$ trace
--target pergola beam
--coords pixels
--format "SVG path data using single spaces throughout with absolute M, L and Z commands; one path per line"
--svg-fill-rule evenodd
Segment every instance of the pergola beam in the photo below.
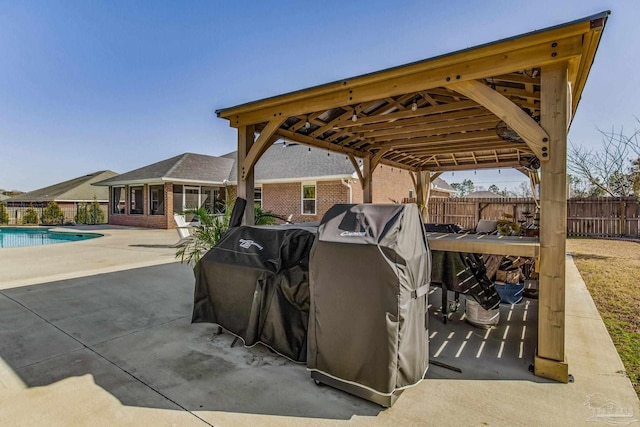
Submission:
M 462 144 L 455 147 L 443 145 L 444 146 L 439 146 L 410 149 L 396 150 L 409 154 L 422 156 L 444 154 L 455 152 L 457 154 L 466 153 L 470 153 L 500 149 L 506 149 L 521 148 L 519 147 L 514 147 L 514 143 L 498 140 L 489 140 L 478 143 Z M 521 147 L 526 148 L 529 152 L 528 147 Z
M 424 167 L 424 170 L 436 170 L 442 172 L 450 172 L 464 170 L 484 169 L 507 168 L 518 166 L 520 164 L 516 159 L 511 161 L 490 162 L 484 163 L 460 163 L 453 165 L 445 165 L 441 164 L 438 166 L 430 165 Z M 419 168 L 418 170 L 423 170 Z
M 259 159 L 270 146 L 279 138 L 275 133 L 285 120 L 281 118 L 271 121 L 263 128 L 257 140 L 253 143 L 242 164 L 242 177 L 244 180 L 248 171 L 252 171 L 255 165 Z
M 365 178 L 359 165 L 357 160 L 353 154 L 348 154 L 348 157 L 353 166 L 356 173 L 360 181 L 361 185 L 361 187 L 364 187 L 364 182 Z
M 541 161 L 548 161 L 549 157 L 548 149 L 549 143 L 549 137 L 545 131 L 528 115 L 520 108 L 508 99 L 496 91 L 485 85 L 477 81 L 467 81 L 448 85 L 453 89 L 478 103 L 491 111 L 502 120 L 510 127 L 518 133 Z
M 407 110 L 391 113 L 384 115 L 379 115 L 373 114 L 367 117 L 359 118 L 355 123 L 350 120 L 334 125 L 339 128 L 344 127 L 352 128 L 353 127 L 363 126 L 376 123 L 391 123 L 399 120 L 423 117 L 428 116 L 432 116 L 437 119 L 445 119 L 445 113 L 458 112 L 462 110 L 479 109 L 480 107 L 475 101 L 462 101 L 454 103 L 444 104 L 434 106 L 421 108 L 415 111 L 411 110 Z M 483 109 L 478 112 L 487 112 Z
M 375 141 L 382 141 L 386 138 L 391 139 L 409 138 L 449 133 L 464 132 L 479 129 L 494 129 L 498 122 L 498 120 L 493 114 L 476 118 L 462 119 L 452 121 L 432 123 L 425 123 L 417 125 L 410 125 L 402 126 L 400 123 L 397 128 L 389 128 L 381 130 L 370 131 L 366 129 L 361 130 L 363 137 L 368 138 L 374 138 Z
M 488 117 L 496 117 L 492 113 L 481 107 L 475 109 L 457 110 L 453 112 L 436 114 L 427 116 L 423 115 L 418 117 L 401 119 L 401 118 L 383 122 L 368 124 L 360 124 L 359 128 L 354 122 L 354 126 L 345 127 L 345 130 L 352 132 L 358 131 L 363 132 L 400 128 L 407 126 L 424 125 L 434 126 L 434 128 L 449 126 L 462 120 L 469 124 L 477 120 L 483 120 Z
M 445 135 L 444 136 L 424 137 L 391 141 L 376 142 L 375 139 L 369 147 L 369 149 L 380 148 L 396 148 L 418 146 L 423 146 L 427 147 L 431 144 L 444 143 L 468 142 L 479 141 L 483 141 L 494 138 L 498 138 L 494 130 L 489 131 L 478 131 Z

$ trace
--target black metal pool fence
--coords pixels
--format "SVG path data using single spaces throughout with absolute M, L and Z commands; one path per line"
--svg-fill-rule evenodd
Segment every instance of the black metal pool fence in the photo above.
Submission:
M 108 212 L 106 204 L 102 204 L 98 205 L 87 202 L 88 203 L 62 204 L 58 204 L 62 215 L 55 215 L 55 217 L 47 216 L 45 212 L 47 204 L 41 203 L 35 203 L 28 206 L 4 206 L 8 215 L 8 222 L 3 224 L 10 225 L 54 225 L 77 224 L 87 224 L 91 225 L 108 223 Z M 1 223 L 4 218 L 0 218 Z

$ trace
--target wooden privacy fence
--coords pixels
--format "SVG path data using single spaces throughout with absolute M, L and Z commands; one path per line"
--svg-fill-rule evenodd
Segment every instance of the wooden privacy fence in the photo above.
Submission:
M 640 204 L 637 198 L 629 197 L 612 197 L 610 198 L 575 198 L 567 201 L 567 235 L 575 237 L 640 237 Z M 463 228 L 474 228 L 480 219 L 487 219 L 496 220 L 501 218 L 504 212 L 513 215 L 518 220 L 525 220 L 525 213 L 535 214 L 537 209 L 535 201 L 529 198 L 430 198 L 428 206 L 429 222 L 434 223 L 454 223 L 459 225 Z M 415 202 L 415 199 L 405 199 L 405 202 Z M 527 223 L 531 223 L 531 217 Z
M 634 237 L 640 237 L 640 204 L 637 198 L 582 198 L 569 200 L 567 214 L 567 235 L 572 236 L 615 237 L 621 236 Z

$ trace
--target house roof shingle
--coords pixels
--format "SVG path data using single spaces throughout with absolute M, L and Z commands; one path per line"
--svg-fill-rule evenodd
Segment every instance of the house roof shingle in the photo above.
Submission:
M 255 179 L 256 183 L 328 179 L 348 178 L 354 176 L 354 167 L 346 156 L 296 144 L 290 144 L 285 147 L 283 143 L 275 143 L 261 156 L 255 167 Z M 237 150 L 218 157 L 191 153 L 186 153 L 95 183 L 104 186 L 137 183 L 146 183 L 168 181 L 181 181 L 199 183 L 222 184 L 226 181 L 233 183 L 237 183 Z M 456 192 L 451 186 L 439 177 L 433 183 L 434 187 L 441 191 Z
M 432 188 L 442 191 L 453 193 L 457 192 L 456 191 L 451 185 L 439 177 L 436 177 L 432 182 Z
M 117 173 L 109 170 L 96 172 L 29 192 L 18 195 L 6 200 L 8 202 L 37 202 L 60 201 L 89 201 L 93 200 L 94 196 L 100 201 L 108 201 L 108 190 L 105 188 L 96 187 L 92 185 L 93 183 L 110 178 L 117 175 Z
M 144 183 L 168 181 L 185 181 L 216 184 L 221 184 L 228 179 L 229 175 L 234 163 L 233 159 L 190 153 L 186 153 L 136 169 L 96 183 L 96 185 L 104 186 L 131 183 Z
M 330 153 L 316 148 L 310 148 L 300 145 L 285 145 L 281 143 L 275 143 L 260 157 L 255 167 L 255 178 L 256 182 L 310 179 L 332 177 L 349 177 L 355 172 L 352 164 L 345 156 L 334 153 Z M 233 159 L 234 163 L 227 180 L 234 183 L 237 181 L 237 150 L 221 157 Z

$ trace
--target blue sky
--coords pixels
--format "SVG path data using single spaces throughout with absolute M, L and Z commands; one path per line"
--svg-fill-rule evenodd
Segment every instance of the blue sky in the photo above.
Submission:
M 106 168 L 121 173 L 188 151 L 217 156 L 235 150 L 236 136 L 226 121 L 214 117 L 217 109 L 410 62 L 581 18 L 608 9 L 612 11 L 570 134 L 572 142 L 594 147 L 601 142 L 596 127 L 635 129 L 638 125 L 640 90 L 640 2 L 632 0 L 612 1 L 452 1 L 446 2 L 410 1 L 400 2 L 378 1 L 271 2 L 225 1 L 0 1 L 0 188 L 28 191 Z M 448 182 L 460 182 L 465 176 L 486 187 L 495 182 L 500 188 L 516 186 L 524 177 L 515 171 L 443 174 Z

